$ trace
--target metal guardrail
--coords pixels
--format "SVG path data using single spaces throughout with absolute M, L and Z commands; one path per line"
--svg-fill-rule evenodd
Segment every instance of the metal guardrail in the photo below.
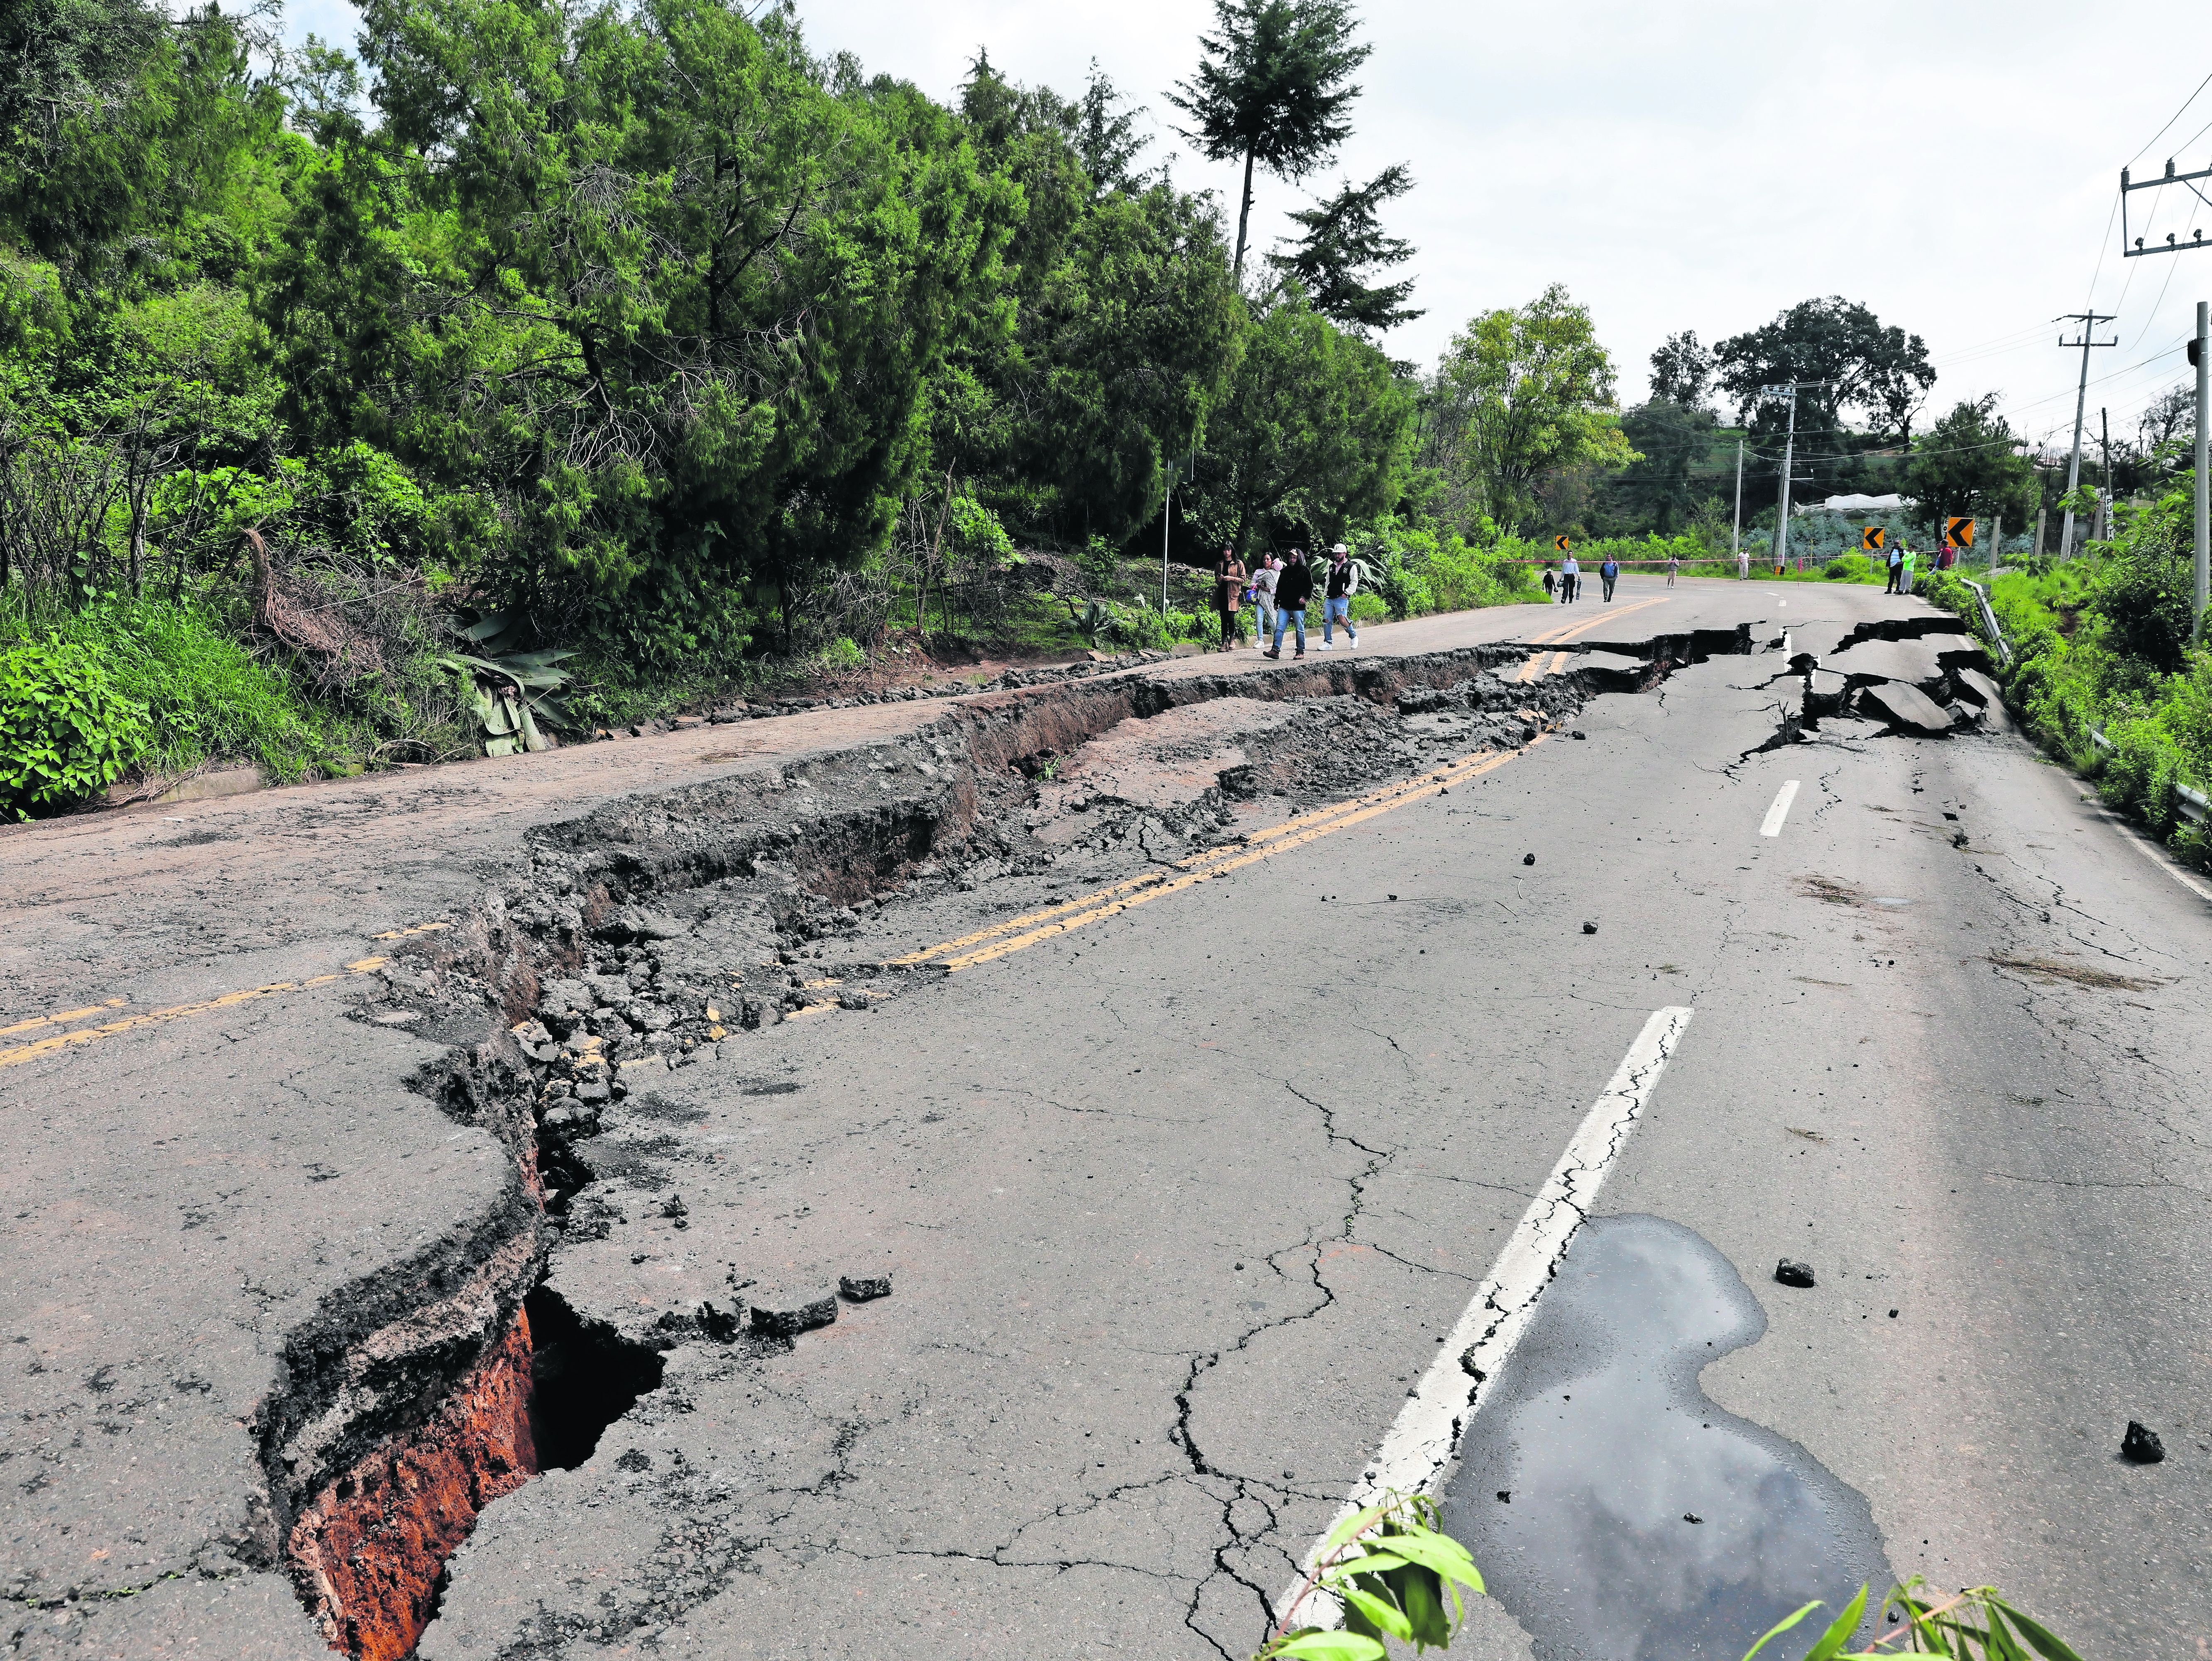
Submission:
M 2174 783 L 2182 815 L 2202 825 L 2212 818 L 2212 798 L 2178 780 Z M 2117 753 L 2117 747 L 2108 739 L 2100 727 L 2091 726 L 2089 734 L 2095 745 L 2108 752 Z
M 1976 593 L 1983 621 L 1989 636 L 1997 648 L 2002 662 L 2008 665 L 2013 660 L 2013 651 L 1991 605 L 1987 586 L 1961 577 L 1961 581 Z

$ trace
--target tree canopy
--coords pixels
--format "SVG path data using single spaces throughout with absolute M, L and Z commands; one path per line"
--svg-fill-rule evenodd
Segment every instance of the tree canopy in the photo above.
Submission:
M 1455 459 L 1480 510 L 1500 524 L 1519 523 L 1534 510 L 1534 483 L 1541 474 L 1571 468 L 1624 466 L 1638 458 L 1619 423 L 1613 368 L 1587 308 L 1571 300 L 1563 285 L 1554 283 L 1528 305 L 1480 314 L 1452 343 L 1437 370 L 1433 395 L 1437 418 L 1459 430 Z
M 1382 230 L 1377 210 L 1414 188 L 1409 168 L 1397 163 L 1363 186 L 1346 180 L 1336 195 L 1289 216 L 1304 232 L 1289 252 L 1268 256 L 1278 272 L 1300 284 L 1314 308 L 1344 326 L 1363 334 L 1380 333 L 1425 313 L 1405 304 L 1414 285 L 1411 278 L 1387 284 L 1370 284 L 1367 276 L 1396 268 L 1413 257 L 1412 243 Z
M 1243 174 L 1232 267 L 1243 273 L 1255 168 L 1295 183 L 1328 162 L 1352 129 L 1346 111 L 1360 90 L 1350 79 L 1372 49 L 1353 39 L 1355 22 L 1350 0 L 1214 0 L 1216 31 L 1200 39 L 1203 56 L 1196 73 L 1170 94 L 1170 101 L 1193 119 L 1185 134 L 1208 159 L 1242 161 Z

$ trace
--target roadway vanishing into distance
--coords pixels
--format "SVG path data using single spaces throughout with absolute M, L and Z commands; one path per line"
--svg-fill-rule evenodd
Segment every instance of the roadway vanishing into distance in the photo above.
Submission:
M 1629 578 L 1613 605 L 1504 608 L 1363 630 L 1363 649 L 1279 666 L 1218 655 L 964 699 L 815 712 L 520 757 L 0 830 L 0 1109 L 15 1129 L 2 1480 L 9 1652 L 38 1656 L 432 1657 L 1249 1656 L 1315 1541 L 1350 1500 L 1390 1486 L 1431 1486 L 1492 1584 L 1455 1655 L 1739 1656 L 1779 1612 L 1894 1575 L 2000 1587 L 2088 1655 L 2212 1649 L 2212 1129 L 2203 1085 L 2212 895 L 1991 712 L 1948 735 L 1803 706 L 1807 676 L 1919 678 L 1942 643 L 1850 636 L 1932 612 L 1868 588 Z M 775 1334 L 845 1276 L 834 1323 Z M 2160 1435 L 2162 1463 L 2120 1457 L 2130 1420 Z

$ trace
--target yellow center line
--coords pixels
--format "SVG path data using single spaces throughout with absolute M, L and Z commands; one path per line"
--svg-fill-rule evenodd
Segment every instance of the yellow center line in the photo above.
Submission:
M 390 958 L 372 956 L 345 964 L 343 972 L 320 975 L 296 982 L 287 981 L 235 990 L 206 1001 L 130 1015 L 97 1025 L 47 1036 L 24 1045 L 0 1050 L 0 1068 L 28 1062 L 66 1050 L 151 1025 L 233 1007 L 279 994 L 327 985 L 355 975 L 369 974 L 389 964 Z M 99 1007 L 41 1019 L 52 1022 L 72 1020 L 91 1014 L 106 1013 L 125 1001 L 117 998 Z M 33 1021 L 0 1030 L 12 1034 L 42 1023 Z
M 1433 782 L 1448 785 L 1492 752 L 1484 751 L 1348 801 L 1330 805 L 1251 834 L 1239 843 L 1216 846 L 1171 863 L 1170 871 L 1206 871 L 1255 846 L 1264 846 L 1377 803 L 1391 802 Z M 1174 879 L 1157 870 L 939 944 L 883 961 L 894 966 L 918 963 L 1007 934 L 1021 933 L 1055 919 L 1089 910 L 1120 897 L 1164 885 Z
M 1311 827 L 1274 844 L 1248 849 L 1207 869 L 1194 871 L 1136 894 L 946 960 L 944 966 L 953 973 L 1060 936 L 1085 924 L 1121 914 L 1146 904 L 1291 849 L 1442 792 L 1455 782 L 1486 773 L 1524 753 L 1544 736 L 1540 733 L 1522 749 L 1488 754 L 1480 763 L 1445 779 L 1438 779 L 1388 800 Z
M 115 997 L 104 1004 L 33 1019 L 0 1027 L 0 1036 L 9 1036 L 49 1025 L 62 1025 L 106 1013 L 124 1005 L 127 1001 Z

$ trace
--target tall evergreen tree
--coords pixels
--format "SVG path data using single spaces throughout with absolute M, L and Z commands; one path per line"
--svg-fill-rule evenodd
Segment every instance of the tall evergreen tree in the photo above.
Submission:
M 1406 165 L 1396 163 L 1362 186 L 1346 180 L 1335 196 L 1289 216 L 1305 231 L 1289 253 L 1269 255 L 1271 265 L 1304 287 L 1314 309 L 1362 335 L 1381 332 L 1425 314 L 1404 303 L 1414 288 L 1412 279 L 1377 285 L 1364 281 L 1366 276 L 1402 265 L 1415 253 L 1412 243 L 1383 232 L 1376 213 L 1381 205 L 1410 192 L 1414 182 Z
M 1215 0 L 1217 31 L 1200 39 L 1205 55 L 1194 78 L 1180 83 L 1168 100 L 1192 118 L 1194 127 L 1182 132 L 1209 159 L 1244 163 L 1233 268 L 1241 279 L 1256 169 L 1296 183 L 1328 162 L 1352 129 L 1344 113 L 1360 89 L 1349 80 L 1372 49 L 1352 40 L 1354 21 L 1349 0 Z

